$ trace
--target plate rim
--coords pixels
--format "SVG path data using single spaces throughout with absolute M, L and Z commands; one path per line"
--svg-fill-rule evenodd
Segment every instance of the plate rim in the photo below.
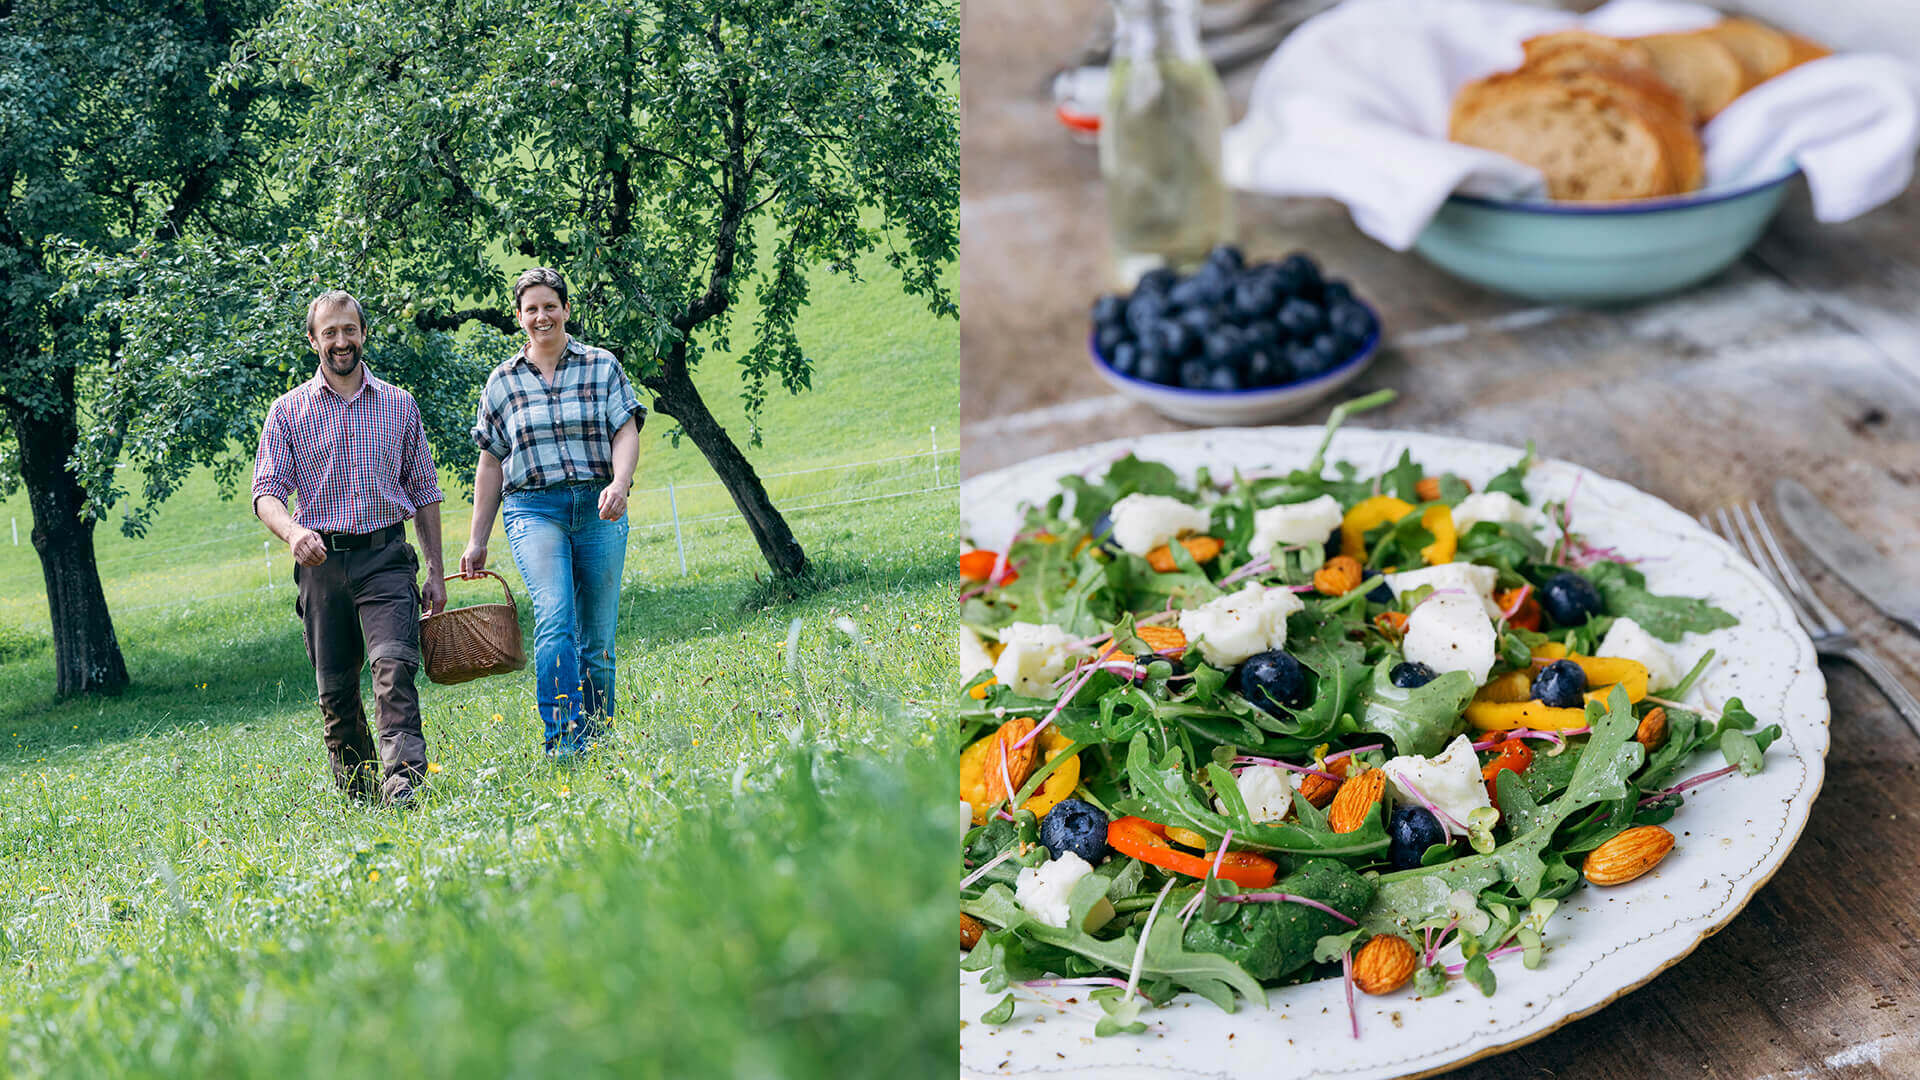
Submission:
M 1730 566 L 1743 566 L 1780 619 L 1778 624 L 1793 640 L 1802 658 L 1811 658 L 1784 687 L 1785 697 L 1799 697 L 1803 683 L 1811 683 L 1819 747 L 1798 750 L 1806 779 L 1782 804 L 1780 841 L 1755 864 L 1761 871 L 1737 900 L 1730 896 L 1723 915 L 1699 929 L 1691 939 L 1639 978 L 1614 988 L 1591 1005 L 1555 1014 L 1542 1012 L 1545 1022 L 1510 1039 L 1498 1040 L 1457 1057 L 1392 1075 L 1410 1080 L 1432 1076 L 1533 1043 L 1602 1009 L 1647 984 L 1693 954 L 1704 941 L 1727 927 L 1775 876 L 1803 835 L 1826 777 L 1826 759 L 1831 747 L 1831 709 L 1826 681 L 1811 642 L 1778 589 L 1730 544 L 1659 496 L 1578 463 L 1559 458 L 1536 457 L 1536 463 L 1562 467 L 1620 489 L 1679 522 L 1689 532 L 1724 551 Z M 1171 465 L 1178 471 L 1192 471 L 1178 459 L 1194 451 L 1176 450 L 1172 460 L 1152 453 L 1156 444 L 1182 444 L 1214 438 L 1249 439 L 1289 433 L 1292 438 L 1319 434 L 1325 429 L 1294 424 L 1258 427 L 1218 427 L 1121 437 L 1055 451 L 963 479 L 960 492 L 961 537 L 972 535 L 968 511 L 969 491 L 1022 476 L 1044 475 L 1051 484 L 1066 472 L 1088 469 L 1084 459 L 1130 452 Z M 1436 432 L 1373 427 L 1350 423 L 1335 435 L 1328 448 L 1328 460 L 1341 460 L 1336 451 L 1345 435 L 1362 441 L 1451 444 L 1462 452 L 1519 454 L 1524 451 L 1509 445 Z M 1067 1076 L 1103 1066 L 1091 1064 L 1059 1073 Z M 988 1075 L 972 1071 L 963 1060 L 959 1067 L 962 1076 Z M 1026 1075 L 1053 1075 L 1057 1070 L 1026 1070 Z M 1393 1067 L 1383 1064 L 1357 1067 L 1367 1071 Z

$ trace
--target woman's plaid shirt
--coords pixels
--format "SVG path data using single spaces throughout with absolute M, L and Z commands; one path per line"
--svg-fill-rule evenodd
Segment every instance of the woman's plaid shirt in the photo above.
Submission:
M 573 481 L 610 481 L 613 475 L 612 437 L 629 419 L 643 417 L 645 411 L 617 359 L 611 353 L 570 339 L 548 384 L 523 351 L 491 372 L 481 396 L 472 435 L 476 444 L 503 463 L 505 492 L 541 488 Z
M 275 401 L 267 414 L 257 451 L 252 496 L 272 495 L 286 505 L 297 492 L 297 524 L 320 532 L 370 533 L 410 518 L 422 507 L 444 501 L 416 402 L 409 393 L 374 376 L 363 364 L 364 382 L 351 398 L 337 396 L 320 372 Z

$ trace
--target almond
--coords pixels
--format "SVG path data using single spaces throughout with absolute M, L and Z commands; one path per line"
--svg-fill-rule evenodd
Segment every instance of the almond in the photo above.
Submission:
M 1188 645 L 1188 641 L 1183 631 L 1177 627 L 1155 626 L 1140 626 L 1135 628 L 1135 635 L 1157 653 L 1177 656 L 1184 653 Z
M 1385 995 L 1398 990 L 1411 978 L 1418 964 L 1414 948 L 1406 941 L 1395 935 L 1376 935 L 1370 939 L 1354 958 L 1352 973 L 1354 983 L 1362 992 L 1372 995 Z
M 1589 882 L 1597 886 L 1618 885 L 1637 878 L 1658 864 L 1674 847 L 1674 837 L 1669 831 L 1659 825 L 1646 825 L 1627 829 L 1601 844 L 1588 855 L 1582 871 Z
M 1341 779 L 1333 779 L 1317 774 L 1306 774 L 1303 778 L 1300 789 L 1303 796 L 1316 808 L 1325 809 L 1343 783 Z M 1340 758 L 1322 764 L 1322 770 L 1337 777 L 1343 777 L 1350 758 Z
M 997 741 L 997 745 L 990 745 L 984 753 L 985 798 L 988 805 L 1009 799 L 1032 771 L 1038 747 L 1037 741 L 1030 740 L 1018 748 L 1014 744 L 1033 729 L 1034 723 L 1030 718 L 1018 717 L 1008 721 L 990 738 Z M 1005 756 L 1005 768 L 1003 774 L 1002 761 L 1003 752 Z M 1012 784 L 1014 791 L 1007 790 L 1005 784 Z
M 1439 477 L 1427 476 L 1417 481 L 1415 489 L 1416 497 L 1423 502 L 1433 502 L 1439 500 L 1441 494 Z
M 1385 775 L 1382 770 L 1374 769 L 1350 778 L 1340 786 L 1329 810 L 1328 820 L 1331 830 L 1336 833 L 1345 833 L 1357 830 L 1362 826 L 1375 806 L 1381 802 L 1385 786 Z
M 1197 563 L 1209 562 L 1220 554 L 1224 546 L 1220 540 L 1207 536 L 1195 536 L 1180 540 L 1181 544 Z M 1170 573 L 1178 569 L 1169 547 L 1163 544 L 1148 553 L 1147 560 L 1155 572 Z
M 979 941 L 984 931 L 984 925 L 963 911 L 960 915 L 960 942 L 961 948 L 970 951 Z
M 1338 555 L 1329 560 L 1313 574 L 1313 584 L 1320 593 L 1329 596 L 1341 596 L 1361 584 L 1363 569 L 1356 559 L 1343 555 Z
M 1667 720 L 1664 707 L 1656 706 L 1641 719 L 1634 737 L 1649 753 L 1658 749 L 1667 739 Z
M 1374 623 L 1383 634 L 1391 638 L 1397 638 L 1404 635 L 1408 621 L 1408 616 L 1403 612 L 1388 610 L 1375 617 Z

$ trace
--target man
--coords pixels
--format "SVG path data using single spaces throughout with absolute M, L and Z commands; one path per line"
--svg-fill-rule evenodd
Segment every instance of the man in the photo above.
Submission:
M 415 583 L 420 559 L 404 539 L 404 520 L 412 518 L 428 564 L 423 603 L 431 615 L 446 601 L 440 537 L 440 491 L 417 405 L 409 393 L 371 375 L 361 358 L 367 334 L 364 312 L 355 297 L 337 289 L 313 299 L 307 312 L 306 335 L 320 362 L 314 377 L 280 397 L 268 410 L 259 445 L 252 489 L 255 514 L 289 547 L 296 561 L 297 610 L 316 677 L 326 745 L 337 785 L 352 796 L 374 798 L 376 751 L 367 727 L 359 687 L 361 665 L 371 661 L 378 733 L 378 796 L 390 806 L 410 801 L 427 768 L 415 674 L 420 663 L 418 624 L 423 595 Z M 288 515 L 289 494 L 297 495 L 297 516 Z

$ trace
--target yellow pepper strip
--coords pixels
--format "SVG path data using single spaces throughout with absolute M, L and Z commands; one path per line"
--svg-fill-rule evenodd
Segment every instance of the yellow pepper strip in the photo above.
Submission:
M 1439 504 L 1427 508 L 1421 515 L 1421 526 L 1435 536 L 1435 541 L 1422 549 L 1422 557 L 1429 566 L 1452 562 L 1457 549 L 1457 534 L 1449 506 Z
M 1072 794 L 1079 784 L 1080 766 L 1078 755 L 1074 754 L 1063 761 L 1044 780 L 1040 788 L 1021 805 L 1042 818 L 1058 803 Z M 1045 758 L 1050 762 L 1060 753 L 1062 749 L 1049 749 Z M 1041 734 L 1043 738 L 1053 732 L 1049 729 Z
M 1518 726 L 1555 730 L 1585 726 L 1584 709 L 1553 708 L 1531 699 L 1531 671 L 1514 671 L 1493 680 L 1477 692 L 1464 714 L 1475 730 L 1510 730 Z M 1613 686 L 1618 685 L 1627 691 L 1630 702 L 1639 702 L 1647 695 L 1648 673 L 1644 665 L 1629 659 L 1568 654 L 1563 644 L 1550 642 L 1533 650 L 1536 659 L 1550 661 L 1568 659 L 1580 666 L 1591 688 L 1584 695 L 1585 700 L 1605 703 Z
M 997 681 L 997 677 L 990 677 L 989 679 L 971 688 L 968 692 L 970 697 L 974 700 L 985 700 L 989 693 L 991 688 Z
M 1203 535 L 1181 539 L 1179 542 L 1197 564 L 1209 561 L 1220 554 L 1225 546 L 1218 539 Z M 1158 573 L 1171 573 L 1179 569 L 1168 545 L 1162 544 L 1150 551 L 1146 557 L 1151 567 Z
M 1179 826 L 1168 825 L 1166 834 L 1168 839 L 1184 846 L 1204 851 L 1210 847 L 1210 843 L 1205 836 Z
M 987 753 L 994 739 L 991 734 L 967 746 L 960 755 L 959 764 L 960 795 L 972 808 L 972 820 L 975 825 L 985 824 L 992 805 L 986 794 L 986 777 L 985 773 Z
M 1507 673 L 1492 680 L 1479 690 L 1474 697 L 1475 702 L 1494 703 L 1510 703 L 1528 700 L 1531 696 L 1531 671 L 1519 670 Z
M 1341 553 L 1364 562 L 1367 554 L 1364 539 L 1366 532 L 1382 524 L 1398 521 L 1416 509 L 1413 505 L 1392 496 L 1380 495 L 1363 500 L 1347 511 L 1341 523 Z
M 1470 726 L 1479 731 L 1510 730 L 1523 727 L 1541 730 L 1562 730 L 1582 727 L 1586 724 L 1584 708 L 1552 708 L 1535 699 L 1516 702 L 1471 702 L 1464 711 Z

